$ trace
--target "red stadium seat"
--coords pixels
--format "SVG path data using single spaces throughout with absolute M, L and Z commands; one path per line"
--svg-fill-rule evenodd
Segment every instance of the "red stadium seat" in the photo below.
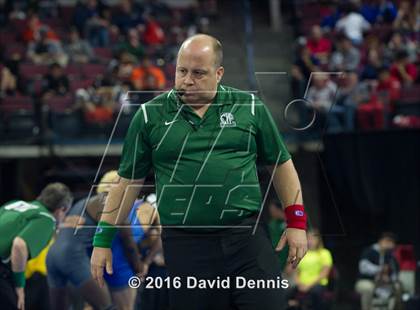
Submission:
M 24 140 L 30 142 L 36 133 L 36 124 L 35 120 L 33 102 L 31 97 L 23 96 L 15 96 L 11 97 L 5 97 L 0 105 L 0 120 L 3 132 L 7 138 L 15 142 L 19 140 Z
M 10 20 L 10 25 L 14 32 L 20 34 L 25 30 L 27 26 L 27 22 L 26 20 L 18 19 L 15 18 Z
M 311 17 L 316 17 L 320 18 L 320 14 L 321 6 L 319 3 L 315 2 L 313 3 L 307 3 L 302 6 L 301 11 L 302 15 L 304 18 Z
M 23 77 L 27 79 L 39 79 L 48 72 L 48 66 L 44 65 L 40 65 L 28 63 L 22 63 L 20 66 L 20 72 Z
M 99 75 L 103 75 L 105 73 L 106 69 L 106 65 L 98 64 L 84 64 L 82 68 L 83 76 L 86 78 L 94 78 Z
M 80 65 L 76 64 L 69 64 L 68 66 L 64 68 L 64 71 L 66 75 L 71 76 L 75 79 L 79 79 L 81 77 L 82 73 L 82 71 Z
M 399 100 L 400 103 L 420 103 L 420 95 L 419 97 L 420 91 L 420 85 L 416 85 L 416 84 L 409 87 L 404 87 L 401 91 L 401 96 Z
M 96 48 L 94 48 L 94 53 L 96 57 L 102 60 L 108 60 L 112 59 L 113 55 L 112 51 L 110 48 L 106 48 L 98 47 Z
M 51 18 L 43 20 L 43 23 L 47 25 L 52 29 L 54 29 L 54 31 L 58 28 L 60 28 L 62 24 L 62 22 L 61 18 Z
M 10 31 L 6 31 L 2 30 L 4 31 L 0 31 L 0 44 L 6 46 L 14 44 L 18 43 L 17 42 L 16 34 L 14 32 Z
M 24 111 L 32 111 L 33 109 L 33 101 L 31 97 L 27 96 L 8 96 L 4 98 L 0 106 L 1 111 L 6 114 L 11 112 Z
M 60 12 L 60 17 L 65 25 L 71 25 L 75 9 L 75 8 L 74 4 L 73 6 L 60 6 L 59 10 Z
M 93 84 L 93 80 L 91 79 L 84 79 L 80 80 L 75 80 L 71 81 L 70 86 L 70 90 L 71 92 L 75 92 L 77 90 L 81 88 L 85 89 L 92 85 Z
M 7 45 L 5 49 L 6 51 L 5 53 L 6 59 L 10 58 L 10 56 L 14 54 L 18 54 L 23 58 L 25 57 L 26 53 L 26 49 L 25 45 L 21 44 L 10 44 L 12 45 Z
M 48 106 L 51 112 L 63 112 L 71 108 L 73 104 L 73 97 L 69 95 L 67 96 L 56 96 L 48 98 L 45 102 Z
M 32 83 L 32 88 L 33 92 L 35 95 L 39 95 L 41 94 L 43 82 L 42 79 L 36 79 L 32 81 L 33 85 Z

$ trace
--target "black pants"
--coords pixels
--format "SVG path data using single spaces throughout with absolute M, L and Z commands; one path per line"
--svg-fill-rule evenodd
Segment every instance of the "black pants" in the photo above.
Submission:
M 13 282 L 12 273 L 9 267 L 0 262 L 0 309 L 5 310 L 17 310 L 17 296 L 15 291 L 15 287 Z
M 25 310 L 49 310 L 50 308 L 49 289 L 46 276 L 40 273 L 36 272 L 27 280 L 25 288 Z
M 170 309 L 175 310 L 226 310 L 255 310 L 259 309 L 272 310 L 279 310 L 284 309 L 284 289 L 278 285 L 281 281 L 281 274 L 280 267 L 269 237 L 267 225 L 260 223 L 254 235 L 251 228 L 231 228 L 211 233 L 196 233 L 179 229 L 163 229 L 162 237 L 165 259 L 168 269 L 170 279 L 174 282 L 174 277 L 181 277 L 181 288 L 169 288 Z M 194 277 L 198 280 L 221 280 L 229 278 L 229 288 L 203 288 L 187 288 L 187 277 Z M 267 283 L 271 280 L 271 288 L 251 288 L 252 283 L 248 280 Z M 255 216 L 244 221 L 241 225 L 252 225 L 255 221 Z M 244 278 L 251 284 L 243 288 Z

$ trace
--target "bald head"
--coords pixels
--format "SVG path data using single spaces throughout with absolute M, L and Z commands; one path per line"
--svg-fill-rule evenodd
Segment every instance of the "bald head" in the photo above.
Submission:
M 211 103 L 216 94 L 218 84 L 221 80 L 225 69 L 221 66 L 222 60 L 222 46 L 218 40 L 208 35 L 200 34 L 188 38 L 182 45 L 178 53 L 175 77 L 175 86 L 181 99 L 185 103 L 198 108 L 207 104 Z
M 222 46 L 219 40 L 218 40 L 212 36 L 204 34 L 198 34 L 193 36 L 192 36 L 185 40 L 181 46 L 178 53 L 178 59 L 181 53 L 196 54 L 206 56 L 213 57 L 213 62 L 215 67 L 217 68 L 221 66 L 223 61 L 223 53 Z

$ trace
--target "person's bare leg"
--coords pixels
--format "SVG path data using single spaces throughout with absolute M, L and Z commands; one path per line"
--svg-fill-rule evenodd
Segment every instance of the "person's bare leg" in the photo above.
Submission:
M 90 279 L 84 283 L 79 287 L 79 291 L 83 298 L 96 310 L 101 310 L 105 309 L 110 308 L 112 304 L 110 296 L 106 288 L 100 288 L 93 279 Z
M 136 289 L 128 287 L 126 289 L 115 291 L 111 291 L 112 301 L 113 299 L 114 304 L 118 310 L 133 310 L 135 301 L 137 294 L 137 289 Z
M 50 299 L 51 309 L 54 310 L 67 310 L 68 306 L 68 293 L 67 288 L 63 287 L 65 288 L 50 288 Z

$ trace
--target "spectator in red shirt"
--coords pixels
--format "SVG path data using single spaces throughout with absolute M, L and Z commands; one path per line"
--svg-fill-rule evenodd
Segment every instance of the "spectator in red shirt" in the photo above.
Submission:
M 404 51 L 397 52 L 395 60 L 390 70 L 391 76 L 395 78 L 399 81 L 404 85 L 409 85 L 413 83 L 416 79 L 417 75 L 417 70 L 414 64 L 409 62 L 408 52 Z
M 311 35 L 307 42 L 307 46 L 310 51 L 312 56 L 316 57 L 320 62 L 324 64 L 328 62 L 328 58 L 331 51 L 332 46 L 331 41 L 323 36 L 322 28 L 318 25 L 314 25 L 311 30 Z
M 379 94 L 384 93 L 385 93 L 391 103 L 394 102 L 400 98 L 401 88 L 401 84 L 398 79 L 397 79 L 391 75 L 389 69 L 385 67 L 383 67 L 379 70 L 378 79 L 378 84 L 376 89 Z
M 37 40 L 40 36 L 40 33 L 44 30 L 42 29 L 47 29 L 46 36 L 49 40 L 55 41 L 59 40 L 57 35 L 56 35 L 54 31 L 42 24 L 37 14 L 35 13 L 30 13 L 27 20 L 27 25 L 25 29 L 22 34 L 22 39 L 23 37 L 24 42 L 29 43 Z
M 153 46 L 159 45 L 165 42 L 165 37 L 164 32 L 161 26 L 152 14 L 150 14 L 146 16 L 146 23 L 144 32 L 143 37 L 144 42 L 148 45 Z

